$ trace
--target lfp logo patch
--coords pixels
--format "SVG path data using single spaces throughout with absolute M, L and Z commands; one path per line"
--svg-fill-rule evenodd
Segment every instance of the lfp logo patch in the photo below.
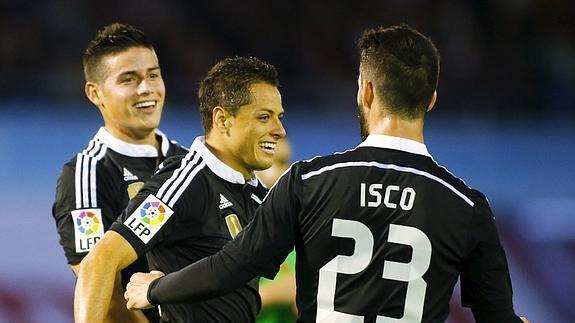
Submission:
M 128 218 L 124 223 L 127 226 L 145 243 L 149 242 L 167 221 L 172 216 L 173 212 L 167 205 L 153 195 L 151 193 Z
M 75 231 L 75 242 L 76 252 L 88 252 L 104 234 L 101 212 L 101 209 L 84 209 L 82 210 L 75 210 L 71 212 L 73 219 Z

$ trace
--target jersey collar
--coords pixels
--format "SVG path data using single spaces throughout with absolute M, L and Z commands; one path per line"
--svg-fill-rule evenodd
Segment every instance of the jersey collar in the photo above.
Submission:
M 245 180 L 243 175 L 226 164 L 219 159 L 206 147 L 205 142 L 205 136 L 200 136 L 195 139 L 190 149 L 192 151 L 197 151 L 204 160 L 209 168 L 213 172 L 218 176 L 227 181 L 237 184 L 245 184 L 247 183 L 253 186 L 258 186 L 258 181 L 256 177 L 248 181 Z
M 154 146 L 145 144 L 134 144 L 123 141 L 115 137 L 111 134 L 103 127 L 101 127 L 95 137 L 95 139 L 99 140 L 105 144 L 109 148 L 123 155 L 131 157 L 158 157 L 157 149 Z M 165 134 L 158 130 L 155 130 L 155 134 L 161 139 L 161 148 L 163 156 L 167 156 L 170 145 L 169 141 Z
M 375 147 L 393 149 L 426 156 L 431 157 L 425 145 L 422 143 L 412 140 L 404 138 L 385 135 L 369 135 L 366 140 L 361 143 L 358 147 Z

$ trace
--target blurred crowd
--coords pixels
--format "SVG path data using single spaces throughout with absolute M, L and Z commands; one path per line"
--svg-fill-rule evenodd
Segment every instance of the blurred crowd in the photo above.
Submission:
M 407 23 L 431 36 L 438 46 L 442 57 L 439 104 L 443 112 L 458 115 L 482 115 L 499 118 L 515 115 L 547 116 L 574 113 L 569 107 L 575 99 L 575 2 L 564 0 L 503 0 L 469 1 L 441 0 L 437 1 L 415 0 L 307 1 L 214 0 L 210 1 L 112 0 L 85 1 L 38 0 L 33 2 L 0 0 L 0 110 L 3 102 L 21 100 L 49 102 L 73 102 L 84 99 L 81 60 L 87 42 L 102 25 L 115 21 L 131 23 L 145 31 L 157 45 L 168 90 L 169 102 L 196 105 L 195 93 L 199 79 L 215 61 L 227 56 L 254 55 L 272 61 L 279 69 L 285 101 L 293 107 L 312 105 L 320 111 L 347 109 L 355 104 L 351 99 L 356 88 L 357 54 L 355 43 L 360 31 L 371 26 Z

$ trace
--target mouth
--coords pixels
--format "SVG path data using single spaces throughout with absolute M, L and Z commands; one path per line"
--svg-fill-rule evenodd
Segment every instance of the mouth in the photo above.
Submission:
M 145 101 L 142 101 L 135 104 L 133 106 L 135 109 L 143 111 L 151 111 L 156 107 L 157 101 L 155 100 L 149 100 Z
M 277 143 L 273 142 L 260 142 L 258 145 L 264 152 L 268 154 L 273 155 L 275 154 L 275 149 L 277 145 Z

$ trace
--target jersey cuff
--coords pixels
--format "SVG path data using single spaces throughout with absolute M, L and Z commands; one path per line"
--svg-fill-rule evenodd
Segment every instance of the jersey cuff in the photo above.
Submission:
M 160 278 L 153 280 L 150 284 L 147 291 L 147 299 L 149 303 L 153 306 L 158 306 L 159 304 L 155 302 L 152 298 L 152 290 L 153 288 L 158 282 L 161 278 L 160 276 Z
M 123 238 L 127 240 L 129 244 L 133 247 L 139 257 L 143 256 L 147 252 L 145 245 L 125 224 L 118 222 L 114 222 L 108 230 L 114 231 L 121 235 Z

